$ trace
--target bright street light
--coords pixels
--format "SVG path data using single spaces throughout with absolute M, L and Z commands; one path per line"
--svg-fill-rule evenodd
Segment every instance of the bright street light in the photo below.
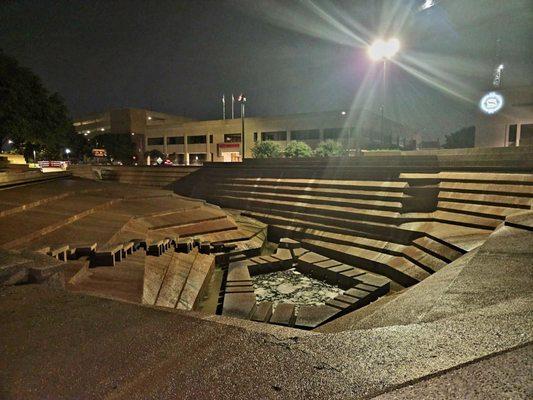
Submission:
M 67 148 L 66 147 L 65 152 L 67 155 L 70 154 L 71 150 Z
M 380 61 L 390 59 L 400 50 L 400 41 L 396 38 L 391 38 L 387 41 L 380 39 L 376 40 L 373 44 L 369 46 L 368 50 L 368 54 L 370 58 L 374 61 Z
M 386 87 L 386 71 L 387 61 L 394 57 L 400 49 L 400 41 L 396 38 L 390 38 L 386 41 L 382 39 L 377 40 L 368 47 L 368 54 L 371 59 L 376 62 L 382 62 L 383 66 L 382 71 L 382 86 L 383 90 L 380 109 L 381 115 L 381 143 L 384 144 L 385 136 L 385 106 L 387 94 Z

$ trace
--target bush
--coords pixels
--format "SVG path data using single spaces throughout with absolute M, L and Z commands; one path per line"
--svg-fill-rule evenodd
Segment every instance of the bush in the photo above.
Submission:
M 299 141 L 291 141 L 286 147 L 284 151 L 285 157 L 291 158 L 312 157 L 313 153 L 312 149 L 305 142 Z
M 338 142 L 331 140 L 326 140 L 328 141 L 320 142 L 315 150 L 314 154 L 318 157 L 339 157 L 344 155 L 345 151 L 342 145 Z
M 281 148 L 279 144 L 272 142 L 267 141 L 263 142 L 259 142 L 252 148 L 252 152 L 253 158 L 261 159 L 268 158 L 280 158 L 282 154 Z

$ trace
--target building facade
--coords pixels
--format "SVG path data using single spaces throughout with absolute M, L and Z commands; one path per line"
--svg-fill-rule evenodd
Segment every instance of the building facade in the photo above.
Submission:
M 279 144 L 282 149 L 291 141 L 303 141 L 314 149 L 321 141 L 332 140 L 341 142 L 346 150 L 386 146 L 395 148 L 401 140 L 412 137 L 415 133 L 399 123 L 386 119 L 382 119 L 379 115 L 365 111 L 359 111 L 351 114 L 341 111 L 325 112 L 269 117 L 244 118 L 244 146 L 242 142 L 242 122 L 240 118 L 223 120 L 193 121 L 148 127 L 146 133 L 146 151 L 157 150 L 163 153 L 175 163 L 188 165 L 201 163 L 205 161 L 224 162 L 238 161 L 242 159 L 243 151 L 246 158 L 252 158 L 252 148 L 259 142 L 271 141 Z
M 189 118 L 162 113 L 144 109 L 124 108 L 126 109 L 113 109 L 97 114 L 93 114 L 80 118 L 74 120 L 74 128 L 77 133 L 91 139 L 104 134 L 117 134 L 130 136 L 132 142 L 135 146 L 137 160 L 144 160 L 144 154 L 146 151 L 146 133 L 152 127 L 156 127 L 169 124 L 177 124 L 193 120 Z
M 504 104 L 501 110 L 493 114 L 487 114 L 479 111 L 476 124 L 475 137 L 475 147 L 496 147 L 519 146 L 533 145 L 533 86 L 527 86 L 523 87 L 511 88 L 499 91 L 504 100 Z
M 142 163 L 147 162 L 146 153 L 156 150 L 176 164 L 185 165 L 201 164 L 206 161 L 221 162 L 233 162 L 242 160 L 243 152 L 246 158 L 252 158 L 252 148 L 259 142 L 270 141 L 278 143 L 282 149 L 291 141 L 303 141 L 314 149 L 321 141 L 332 140 L 340 142 L 346 150 L 354 150 L 363 148 L 394 147 L 415 137 L 416 132 L 396 122 L 369 111 L 359 110 L 352 112 L 338 111 L 267 117 L 253 117 L 244 119 L 244 144 L 242 132 L 243 127 L 241 118 L 218 120 L 196 121 L 188 118 L 139 109 L 117 109 L 75 120 L 74 125 L 76 132 L 88 138 L 93 138 L 103 134 L 120 134 L 129 135 L 134 144 L 138 155 L 137 160 Z

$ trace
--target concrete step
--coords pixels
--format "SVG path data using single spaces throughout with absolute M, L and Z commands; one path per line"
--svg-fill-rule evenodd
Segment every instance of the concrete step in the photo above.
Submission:
M 215 192 L 218 194 L 219 190 L 232 191 L 248 191 L 252 190 L 256 192 L 266 192 L 288 194 L 304 194 L 340 198 L 346 199 L 351 198 L 356 198 L 374 200 L 383 200 L 400 201 L 404 196 L 403 192 L 384 191 L 383 188 L 377 187 L 372 190 L 356 189 L 340 189 L 336 188 L 305 186 L 307 187 L 286 185 L 280 182 L 276 185 L 268 185 L 255 181 L 250 182 L 228 183 L 226 182 L 215 184 Z
M 413 285 L 428 277 L 430 274 L 426 271 L 410 261 L 402 257 L 388 255 L 375 251 L 360 248 L 321 241 L 308 239 L 303 239 L 302 244 L 305 248 L 325 256 L 379 275 L 383 275 L 399 284 L 405 287 Z
M 462 256 L 464 253 L 457 250 L 443 243 L 426 236 L 413 240 L 413 245 L 437 258 L 449 263 Z
M 269 228 L 282 232 L 288 237 L 293 237 L 299 240 L 304 239 L 313 239 L 327 242 L 353 246 L 388 254 L 403 257 L 422 268 L 431 274 L 444 266 L 446 262 L 412 245 L 406 245 L 359 236 L 335 233 L 311 229 L 302 230 L 288 226 L 280 226 L 274 225 Z
M 216 197 L 237 197 L 248 198 L 267 199 L 294 202 L 303 202 L 311 204 L 331 205 L 343 207 L 355 207 L 365 209 L 371 209 L 389 211 L 400 211 L 402 207 L 402 203 L 397 201 L 387 201 L 371 199 L 348 198 L 320 196 L 315 194 L 289 194 L 269 192 L 246 191 L 228 190 L 220 190 L 216 192 Z
M 0 226 L 10 226 L 12 229 L 0 231 L 0 246 L 9 249 L 24 246 L 46 234 L 57 230 L 83 218 L 102 210 L 107 209 L 114 204 L 120 201 L 120 199 L 111 199 L 103 197 L 85 195 L 74 198 L 66 198 L 55 203 L 47 204 L 43 204 L 32 208 L 26 212 L 0 217 Z
M 345 207 L 325 205 L 318 205 L 309 203 L 288 201 L 266 200 L 250 197 L 242 198 L 230 196 L 221 196 L 219 199 L 220 203 L 229 207 L 249 210 L 264 209 L 288 211 L 297 211 L 350 219 L 371 221 L 392 224 L 398 221 L 399 216 L 399 212 L 363 209 L 352 207 Z

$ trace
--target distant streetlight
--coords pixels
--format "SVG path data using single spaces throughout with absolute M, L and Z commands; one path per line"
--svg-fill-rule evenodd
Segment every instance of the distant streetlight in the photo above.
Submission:
M 245 95 L 241 93 L 241 94 L 238 98 L 238 100 L 241 104 L 241 131 L 242 141 L 241 139 L 242 145 L 242 161 L 244 161 L 245 155 L 245 119 L 244 121 L 245 115 L 245 107 L 246 99 Z
M 67 149 L 66 147 L 65 152 L 67 155 L 71 153 L 71 151 L 68 147 Z
M 396 38 L 391 38 L 386 41 L 382 39 L 379 39 L 373 42 L 368 48 L 368 54 L 371 59 L 376 62 L 382 62 L 383 66 L 382 84 L 383 88 L 382 103 L 380 108 L 381 112 L 381 142 L 383 145 L 384 139 L 384 111 L 386 99 L 386 69 L 387 61 L 393 58 L 397 54 L 400 49 L 400 41 Z
M 14 143 L 10 138 L 8 141 L 8 144 L 13 144 Z

